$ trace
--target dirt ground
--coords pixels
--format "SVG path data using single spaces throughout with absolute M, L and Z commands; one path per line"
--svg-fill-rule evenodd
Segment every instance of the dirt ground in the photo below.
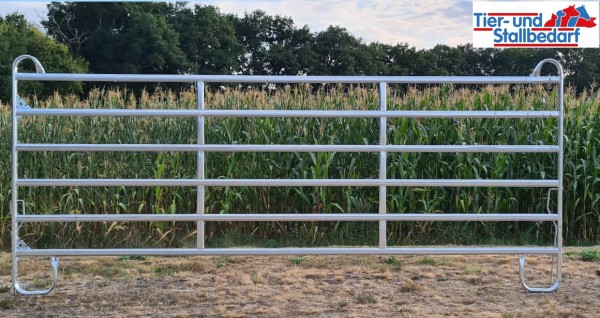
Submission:
M 545 294 L 527 293 L 518 282 L 518 256 L 293 256 L 259 257 L 236 256 L 226 257 L 155 257 L 133 258 L 102 257 L 82 259 L 61 257 L 58 287 L 47 296 L 21 296 L 13 294 L 10 288 L 10 253 L 0 253 L 0 316 L 5 317 L 402 317 L 444 316 L 451 317 L 600 317 L 600 277 L 596 272 L 600 267 L 600 261 L 584 262 L 579 254 L 584 248 L 566 248 L 563 266 L 563 281 L 558 291 Z M 23 278 L 33 288 L 40 288 L 49 283 L 47 261 L 40 259 L 26 259 L 21 262 Z M 527 265 L 531 284 L 548 282 L 549 257 L 530 256 Z M 585 249 L 600 251 L 600 246 Z

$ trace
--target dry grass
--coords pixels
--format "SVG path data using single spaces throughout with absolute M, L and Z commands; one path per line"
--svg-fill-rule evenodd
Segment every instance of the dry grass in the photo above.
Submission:
M 519 286 L 517 256 L 489 256 L 481 257 L 459 256 L 397 256 L 393 258 L 378 256 L 304 256 L 301 263 L 291 261 L 295 257 L 154 257 L 130 259 L 104 258 L 62 258 L 59 281 L 57 289 L 47 296 L 29 297 L 14 295 L 6 287 L 11 283 L 9 270 L 0 271 L 0 309 L 4 317 L 31 317 L 38 316 L 71 317 L 99 316 L 106 317 L 247 317 L 298 317 L 428 316 L 529 317 L 592 317 L 597 315 L 597 302 L 600 296 L 600 278 L 595 273 L 600 265 L 598 261 L 584 263 L 579 255 L 582 249 L 568 248 L 565 255 L 563 283 L 557 292 L 546 294 L 532 294 L 526 292 Z M 22 266 L 27 275 L 24 279 L 37 286 L 47 282 L 47 268 L 41 259 L 23 260 Z M 548 267 L 548 257 L 529 257 L 528 262 L 532 282 L 541 282 Z M 4 252 L 0 257 L 0 269 L 10 269 L 10 255 Z

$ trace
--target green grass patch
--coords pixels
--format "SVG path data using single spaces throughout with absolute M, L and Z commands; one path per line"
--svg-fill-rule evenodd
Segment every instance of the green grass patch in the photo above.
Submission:
M 119 275 L 123 272 L 117 267 L 113 265 L 109 264 L 101 264 L 103 265 L 98 265 L 93 268 L 92 272 L 96 275 L 107 278 L 111 278 Z
M 581 259 L 586 262 L 594 262 L 600 260 L 600 251 L 595 250 L 591 249 L 588 249 L 581 251 L 580 254 Z
M 8 296 L 10 297 L 0 298 L 0 309 L 7 310 L 12 310 L 17 308 L 21 303 L 21 299 L 18 298 L 18 296 Z
M 38 289 L 42 289 L 49 288 L 52 284 L 52 279 L 48 278 L 36 278 L 31 284 L 32 287 Z
M 219 260 L 216 265 L 217 268 L 224 268 L 230 261 L 230 257 L 228 256 L 222 256 L 218 258 L 220 259 Z
M 121 262 L 128 261 L 143 261 L 147 260 L 147 257 L 145 256 L 138 255 L 136 256 L 119 256 L 117 260 Z
M 305 257 L 301 256 L 299 257 L 295 257 L 290 259 L 289 261 L 294 265 L 298 265 L 302 264 L 305 260 Z
M 435 266 L 437 265 L 437 261 L 434 259 L 430 257 L 424 257 L 420 259 L 419 259 L 417 263 L 421 265 L 431 266 Z
M 377 303 L 377 299 L 376 298 L 373 294 L 366 292 L 360 292 L 356 297 L 356 302 L 359 304 L 373 304 Z
M 401 263 L 397 258 L 393 256 L 390 256 L 386 258 L 382 261 L 386 264 L 391 265 L 397 266 L 402 264 Z

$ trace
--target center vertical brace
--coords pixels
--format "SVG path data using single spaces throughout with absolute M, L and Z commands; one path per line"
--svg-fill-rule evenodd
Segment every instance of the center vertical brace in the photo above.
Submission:
M 204 115 L 197 116 L 197 141 L 198 145 L 205 145 L 205 119 Z M 205 214 L 205 189 L 203 185 L 197 187 L 197 205 L 196 214 Z M 205 179 L 205 154 L 202 150 L 197 152 L 197 178 L 200 180 Z M 205 82 L 197 82 L 197 108 L 200 112 L 205 109 L 205 97 L 204 93 L 205 89 Z M 205 221 L 197 221 L 197 248 L 201 249 L 205 248 Z
M 379 124 L 380 128 L 379 133 L 379 145 L 384 147 L 387 143 L 387 117 L 383 115 L 379 117 Z M 387 187 L 384 185 L 379 187 L 379 214 L 387 214 Z M 387 224 L 386 220 L 379 220 L 379 248 L 387 248 Z M 380 112 L 387 112 L 387 83 L 383 82 L 379 82 L 380 104 Z M 379 161 L 379 179 L 383 180 L 387 179 L 387 151 L 381 151 Z

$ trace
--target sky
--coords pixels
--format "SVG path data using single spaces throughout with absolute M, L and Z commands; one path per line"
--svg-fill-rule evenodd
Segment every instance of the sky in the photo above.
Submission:
M 266 11 L 270 15 L 278 15 L 290 17 L 294 20 L 295 25 L 300 27 L 307 25 L 313 33 L 324 30 L 331 25 L 338 25 L 347 29 L 351 34 L 362 39 L 365 43 L 378 42 L 393 44 L 405 43 L 418 48 L 430 48 L 439 43 L 453 46 L 470 42 L 472 37 L 471 24 L 472 2 L 460 0 L 447 1 L 429 0 L 304 0 L 190 0 L 190 4 L 206 4 L 218 6 L 223 13 L 232 13 L 242 16 L 246 13 L 258 9 Z M 9 13 L 18 12 L 25 15 L 28 21 L 38 25 L 42 19 L 46 17 L 46 5 L 50 1 L 0 1 L 0 15 L 4 16 Z
M 453 46 L 472 42 L 472 0 L 189 0 L 190 4 L 205 4 L 218 6 L 223 13 L 232 13 L 242 16 L 246 13 L 259 9 L 265 11 L 270 15 L 280 15 L 292 18 L 298 27 L 307 25 L 312 32 L 319 32 L 331 25 L 338 25 L 347 29 L 351 34 L 362 39 L 365 43 L 378 42 L 391 44 L 406 43 L 419 49 L 429 49 L 438 44 Z M 0 1 L 0 14 L 3 16 L 17 11 L 25 15 L 28 21 L 38 25 L 46 15 L 46 5 L 49 1 L 30 0 L 20 1 Z

